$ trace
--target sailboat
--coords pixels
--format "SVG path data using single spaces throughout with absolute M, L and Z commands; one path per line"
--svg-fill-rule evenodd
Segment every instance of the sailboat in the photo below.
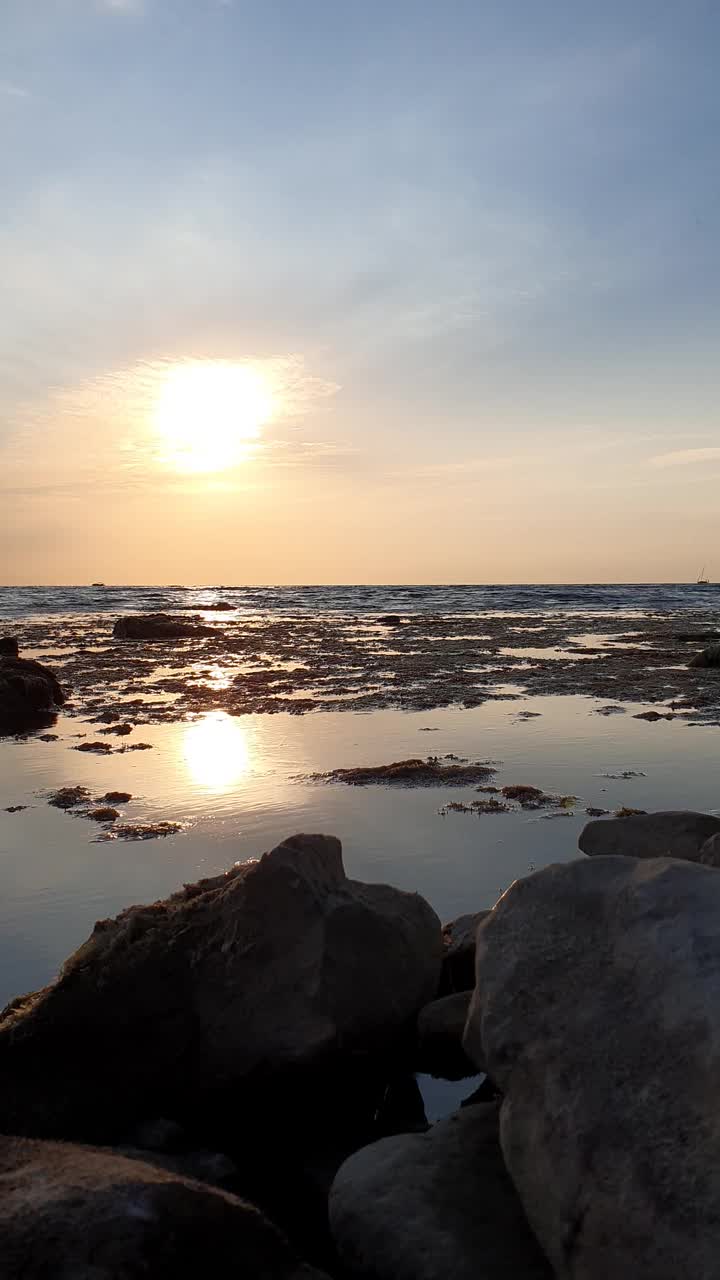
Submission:
M 709 585 L 710 580 L 706 575 L 705 565 L 703 566 L 697 578 L 697 585 Z

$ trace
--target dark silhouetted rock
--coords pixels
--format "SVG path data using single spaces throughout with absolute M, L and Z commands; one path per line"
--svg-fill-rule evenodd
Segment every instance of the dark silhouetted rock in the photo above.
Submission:
M 708 644 L 707 649 L 703 649 L 702 653 L 698 653 L 697 658 L 693 658 L 692 662 L 687 664 L 690 667 L 720 667 L 720 644 Z
M 165 614 L 148 614 L 146 615 L 131 615 L 118 619 L 113 628 L 113 636 L 120 639 L 137 640 L 166 640 L 221 635 L 214 628 L 192 619 L 184 620 Z
M 475 982 L 475 942 L 478 925 L 489 914 L 488 910 L 464 915 L 443 926 L 443 960 L 439 992 L 440 995 L 473 989 Z
M 661 713 L 655 710 L 649 710 L 645 712 L 635 714 L 633 718 L 650 722 L 657 722 L 663 720 L 669 721 L 675 718 L 674 712 L 667 712 Z
M 720 667 L 720 643 L 715 643 L 708 646 L 689 663 L 689 668 L 713 668 Z
M 381 1280 L 553 1280 L 549 1267 L 531 1233 L 518 1198 L 505 1169 L 498 1139 L 498 1113 L 495 1104 L 478 1104 L 458 1112 L 423 1134 L 411 1134 L 383 1139 L 360 1150 L 342 1165 L 331 1188 L 329 1207 L 331 1229 L 341 1260 L 350 1275 Z
M 592 821 L 585 826 L 579 838 L 579 848 L 589 856 L 606 855 L 621 855 L 639 858 L 672 857 L 698 862 L 702 847 L 711 836 L 720 830 L 720 817 L 689 811 L 668 811 L 652 813 L 636 813 L 608 820 Z
M 0 1175 L 3 1191 L 0 1201 L 0 1257 L 3 1280 L 145 1280 L 148 1276 L 178 1280 L 232 1280 L 235 1276 L 268 1280 L 321 1280 L 320 1274 L 299 1259 L 279 1231 L 257 1209 L 230 1194 L 162 1167 L 158 1158 L 151 1163 L 92 1148 L 0 1136 Z
M 0 733 L 14 733 L 41 727 L 51 721 L 65 701 L 65 695 L 52 670 L 35 661 L 4 655 L 0 660 Z
M 468 990 L 442 997 L 425 1006 L 418 1015 L 416 1069 L 439 1079 L 458 1080 L 477 1074 L 478 1066 L 468 1059 L 462 1044 L 463 1035 L 472 992 Z
M 17 639 L 8 636 L 0 637 L 0 657 L 18 657 L 19 651 Z
M 0 1132 L 22 1132 L 31 1136 L 111 1138 L 134 1122 L 160 1113 L 181 1119 L 177 1112 L 251 1079 L 286 1078 L 347 1057 L 374 1055 L 386 1060 L 411 1036 L 417 1014 L 437 990 L 442 948 L 440 922 L 422 897 L 382 885 L 368 885 L 346 879 L 339 840 L 328 836 L 299 835 L 289 839 L 256 862 L 235 866 L 226 874 L 188 886 L 165 901 L 127 910 L 115 919 L 99 922 L 87 942 L 68 960 L 55 984 L 12 1003 L 0 1018 Z
M 500 1127 L 503 1156 L 532 1226 L 560 1280 L 673 1280 L 717 1276 L 720 1211 L 720 1129 L 718 1125 L 720 1036 L 720 878 L 714 869 L 679 860 L 602 857 L 551 866 L 511 885 L 478 932 L 477 985 L 466 1028 L 465 1047 L 472 1059 L 483 1060 L 504 1095 Z

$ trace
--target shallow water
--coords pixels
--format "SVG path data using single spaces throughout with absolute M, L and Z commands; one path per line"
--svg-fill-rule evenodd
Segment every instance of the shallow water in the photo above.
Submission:
M 453 707 L 430 711 L 325 712 L 302 716 L 284 714 L 231 717 L 216 711 L 182 723 L 140 725 L 129 740 L 150 741 L 154 749 L 99 757 L 74 751 L 80 732 L 95 740 L 97 727 L 63 716 L 53 730 L 58 742 L 0 740 L 0 807 L 28 804 L 22 813 L 0 812 L 0 1001 L 48 982 L 66 956 L 87 936 L 95 921 L 135 902 L 153 900 L 200 876 L 217 873 L 236 861 L 254 857 L 298 830 L 331 832 L 343 840 L 347 873 L 362 879 L 387 881 L 425 894 L 443 919 L 491 905 L 513 879 L 551 861 L 577 857 L 577 837 L 587 819 L 584 807 L 697 808 L 717 812 L 717 727 L 691 727 L 684 721 L 649 723 L 631 718 L 646 705 L 624 703 L 624 713 L 606 717 L 595 713 L 605 700 L 554 696 L 492 701 L 471 710 Z M 534 811 L 478 816 L 437 812 L 447 801 L 477 799 L 472 788 L 399 789 L 310 782 L 306 775 L 331 769 L 451 753 L 476 760 L 502 761 L 495 783 L 530 783 L 552 793 L 579 797 L 571 816 L 553 817 Z M 180 835 L 140 842 L 97 842 L 102 830 L 95 823 L 48 806 L 43 792 L 81 783 L 98 796 L 111 789 L 131 791 L 134 801 L 120 807 L 126 821 L 174 820 L 189 824 Z M 647 775 L 615 781 L 602 775 L 629 770 Z M 122 747 L 124 740 L 108 737 L 102 740 Z M 524 721 L 519 714 L 541 713 Z

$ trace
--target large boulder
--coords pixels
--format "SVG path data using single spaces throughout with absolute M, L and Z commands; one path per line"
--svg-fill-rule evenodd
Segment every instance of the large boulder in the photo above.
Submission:
M 532 1226 L 560 1280 L 599 1280 L 627 1276 L 637 1280 L 709 1280 L 717 1276 L 720 1235 L 720 1086 L 717 1066 L 720 1056 L 720 879 L 714 870 L 682 861 L 602 857 L 549 867 L 512 885 L 478 932 L 477 985 L 465 1033 L 465 1047 L 471 1057 L 484 1060 L 504 1095 L 501 1113 L 501 1141 L 505 1161 Z
M 506 1172 L 498 1139 L 497 1107 L 492 1104 L 477 1104 L 458 1112 L 424 1133 L 385 1138 L 355 1153 L 341 1166 L 331 1189 L 329 1204 L 330 1226 L 341 1260 L 350 1274 L 386 1280 L 551 1280 L 551 1271 L 529 1229 L 519 1201 Z
M 0 1136 L 0 1269 L 4 1280 L 145 1280 L 150 1276 L 179 1280 L 229 1280 L 243 1276 L 282 1280 L 321 1280 L 320 1273 L 302 1263 L 278 1230 L 257 1209 L 230 1194 L 150 1164 L 92 1148 Z
M 52 670 L 35 661 L 9 656 L 0 656 L 0 733 L 13 733 L 46 725 L 65 702 L 65 694 Z
M 296 835 L 257 861 L 233 867 L 228 873 L 190 885 L 163 902 L 128 909 L 113 920 L 99 921 L 87 942 L 66 962 L 55 984 L 14 1002 L 0 1016 L 0 1131 L 50 1137 L 69 1136 L 107 1141 L 143 1117 L 178 1114 L 232 1090 L 236 1108 L 256 1094 L 235 1089 L 243 1081 L 268 1089 L 273 1079 L 286 1081 L 346 1059 L 390 1058 L 412 1035 L 415 1016 L 436 991 L 442 950 L 440 921 L 422 897 L 382 885 L 366 885 L 346 878 L 339 840 L 324 835 Z
M 158 614 L 128 615 L 117 620 L 113 628 L 113 636 L 120 639 L 135 640 L 166 640 L 218 635 L 220 634 L 216 629 L 197 620 L 187 619 L 179 619 L 170 615 L 160 613 Z
M 703 846 L 709 838 L 720 831 L 720 817 L 692 811 L 666 811 L 609 819 L 597 819 L 586 824 L 579 838 L 579 848 L 588 855 L 620 855 L 642 858 L 671 857 L 698 862 Z

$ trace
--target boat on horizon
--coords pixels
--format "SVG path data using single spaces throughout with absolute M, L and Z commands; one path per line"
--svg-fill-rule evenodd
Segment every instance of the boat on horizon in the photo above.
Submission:
M 696 583 L 698 585 L 709 585 L 710 581 L 706 574 L 705 566 L 703 566 L 697 578 Z

